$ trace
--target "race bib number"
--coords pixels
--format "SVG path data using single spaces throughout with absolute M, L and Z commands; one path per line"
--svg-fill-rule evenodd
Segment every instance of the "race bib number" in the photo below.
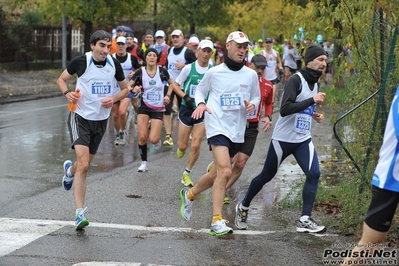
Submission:
M 242 102 L 242 95 L 239 93 L 225 93 L 220 96 L 220 103 L 222 110 L 237 110 L 241 108 Z
M 311 121 L 312 117 L 308 115 L 304 114 L 296 114 L 295 117 L 295 126 L 294 131 L 295 131 L 301 134 L 306 134 L 310 133 L 311 125 Z
M 109 84 L 104 84 L 101 82 L 96 82 L 91 85 L 92 90 L 92 94 L 101 95 L 110 94 L 111 92 L 111 87 L 113 87 Z
M 193 98 L 195 97 L 195 93 L 197 86 L 198 85 L 190 85 L 190 90 L 189 95 L 192 99 Z
M 150 102 L 157 102 L 161 101 L 161 97 L 162 97 L 160 92 L 148 92 L 146 96 L 147 100 Z
M 179 70 L 176 65 L 175 63 L 172 63 L 168 64 L 168 70 Z
M 268 66 L 266 67 L 273 69 L 276 67 L 276 61 L 272 60 L 274 61 L 269 61 L 267 62 Z

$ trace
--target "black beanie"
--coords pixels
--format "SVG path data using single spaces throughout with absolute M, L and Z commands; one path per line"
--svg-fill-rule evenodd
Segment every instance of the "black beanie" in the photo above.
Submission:
M 160 56 L 156 49 L 151 47 L 149 48 L 147 48 L 145 52 L 144 58 L 144 62 L 145 61 L 148 54 L 148 53 L 153 52 L 157 55 L 157 62 L 159 62 L 160 58 Z
M 316 58 L 322 55 L 326 55 L 326 54 L 325 50 L 321 47 L 316 45 L 309 45 L 311 46 L 307 47 L 306 52 L 304 58 L 305 64 L 306 66 L 308 62 L 312 61 Z

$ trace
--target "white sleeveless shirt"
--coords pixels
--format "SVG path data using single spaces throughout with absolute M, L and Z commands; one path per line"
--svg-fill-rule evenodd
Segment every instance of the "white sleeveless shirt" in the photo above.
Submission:
M 121 65 L 124 73 L 125 78 L 127 83 L 130 81 L 128 77 L 129 73 L 134 69 L 132 64 L 131 55 L 130 53 L 127 53 L 127 58 L 125 62 L 120 62 Z M 112 56 L 116 59 L 116 54 L 115 52 Z
M 185 63 L 186 61 L 185 56 L 186 50 L 189 48 L 185 47 L 184 47 L 180 53 L 176 55 L 173 52 L 174 47 L 171 47 L 171 48 L 168 55 L 168 70 L 170 77 L 174 82 L 179 74 L 180 74 L 181 70 L 176 67 L 175 63 L 178 61 Z
M 133 70 L 134 70 L 131 60 L 131 54 L 129 53 L 127 53 L 127 58 L 125 62 L 121 62 L 119 61 L 122 67 L 124 74 L 126 82 L 128 83 L 130 80 L 128 77 L 129 73 Z M 120 88 L 118 83 L 116 79 L 115 82 L 115 86 L 113 91 L 113 95 L 115 95 L 120 92 Z M 116 53 L 115 53 L 111 55 L 116 59 Z
M 271 54 L 267 53 L 267 51 L 263 50 L 262 51 L 263 56 L 265 57 L 267 62 L 267 66 L 265 70 L 265 74 L 264 76 L 267 80 L 271 81 L 276 79 L 278 78 L 277 73 L 277 53 L 273 48 Z
M 158 65 L 154 77 L 150 77 L 147 72 L 145 68 L 142 68 L 142 76 L 143 94 L 142 99 L 146 106 L 152 109 L 157 111 L 164 112 L 165 110 L 165 105 L 163 104 L 164 92 L 164 84 L 161 79 L 159 66 Z
M 92 52 L 86 52 L 86 60 L 87 64 L 85 72 L 77 79 L 76 88 L 80 88 L 80 95 L 75 112 L 85 119 L 95 121 L 104 120 L 108 118 L 112 109 L 102 107 L 101 102 L 105 97 L 111 97 L 114 89 L 116 68 L 115 68 L 113 60 L 111 56 L 107 54 L 105 67 L 99 68 L 93 63 Z
M 313 112 L 315 108 L 315 103 L 304 110 L 299 112 L 282 117 L 280 115 L 274 129 L 272 139 L 285 142 L 294 143 L 299 143 L 311 138 L 311 127 Z M 301 91 L 296 98 L 296 102 L 300 102 L 314 96 L 318 93 L 318 86 L 317 82 L 314 86 L 313 92 L 309 87 L 308 84 L 300 72 L 294 74 L 299 76 L 301 80 L 301 87 Z

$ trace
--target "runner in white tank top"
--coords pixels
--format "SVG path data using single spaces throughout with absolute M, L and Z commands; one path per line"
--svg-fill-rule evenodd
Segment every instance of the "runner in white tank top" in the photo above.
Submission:
M 107 127 L 107 124 L 113 103 L 125 98 L 128 93 L 126 81 L 120 63 L 109 54 L 112 38 L 111 34 L 100 29 L 92 34 L 90 40 L 90 46 L 92 51 L 72 59 L 66 70 L 64 70 L 58 79 L 57 84 L 60 90 L 65 96 L 69 102 L 77 103 L 76 110 L 69 113 L 68 122 L 68 128 L 70 133 L 72 148 L 75 150 L 76 160 L 73 164 L 71 160 L 66 160 L 63 165 L 63 169 L 64 175 L 62 179 L 62 184 L 65 190 L 69 190 L 73 187 L 76 212 L 75 226 L 77 230 L 81 229 L 90 224 L 84 213 L 87 207 L 84 208 L 87 174 L 90 164 L 94 157 L 97 151 Z M 76 89 L 80 89 L 80 96 L 75 92 L 68 92 L 67 81 L 75 74 L 77 75 Z M 113 91 L 115 84 L 116 79 L 121 89 L 119 93 L 113 96 Z M 75 178 L 77 182 L 74 183 Z
M 283 70 L 282 63 L 279 53 L 275 50 L 273 48 L 273 42 L 272 38 L 267 37 L 269 38 L 265 38 L 266 48 L 266 50 L 261 51 L 261 54 L 266 58 L 267 64 L 266 68 L 265 75 L 264 77 L 268 80 L 272 82 L 273 86 L 273 103 L 275 100 L 276 86 L 279 82 L 279 76 L 283 74 Z
M 133 94 L 129 93 L 127 97 L 115 103 L 112 108 L 112 114 L 113 122 L 116 132 L 116 138 L 114 141 L 114 145 L 124 145 L 127 141 L 128 133 L 126 129 L 127 117 L 127 111 Z M 117 38 L 116 43 L 117 49 L 117 53 L 111 55 L 118 60 L 121 64 L 124 74 L 127 83 L 129 82 L 133 75 L 136 69 L 140 67 L 136 57 L 132 55 L 126 51 L 127 46 L 127 42 L 126 38 L 122 36 Z M 119 92 L 120 88 L 116 83 L 115 89 L 115 93 Z
M 148 48 L 143 56 L 147 66 L 136 71 L 128 85 L 131 87 L 134 94 L 142 93 L 140 105 L 138 109 L 137 121 L 138 133 L 138 142 L 139 150 L 142 162 L 138 169 L 138 172 L 145 172 L 148 170 L 147 157 L 147 139 L 151 142 L 156 150 L 160 149 L 162 145 L 160 139 L 161 131 L 163 123 L 163 113 L 165 109 L 165 105 L 170 103 L 170 98 L 166 94 L 164 83 L 171 84 L 174 82 L 170 78 L 167 70 L 157 65 L 160 56 L 155 48 Z M 151 118 L 151 129 L 149 133 L 148 125 Z

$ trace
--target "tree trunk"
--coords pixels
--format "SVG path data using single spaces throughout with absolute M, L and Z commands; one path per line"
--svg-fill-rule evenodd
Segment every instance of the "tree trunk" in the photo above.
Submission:
M 92 33 L 93 27 L 93 23 L 90 21 L 84 21 L 85 28 L 84 31 L 84 52 L 88 52 L 91 51 L 90 44 L 90 38 Z

